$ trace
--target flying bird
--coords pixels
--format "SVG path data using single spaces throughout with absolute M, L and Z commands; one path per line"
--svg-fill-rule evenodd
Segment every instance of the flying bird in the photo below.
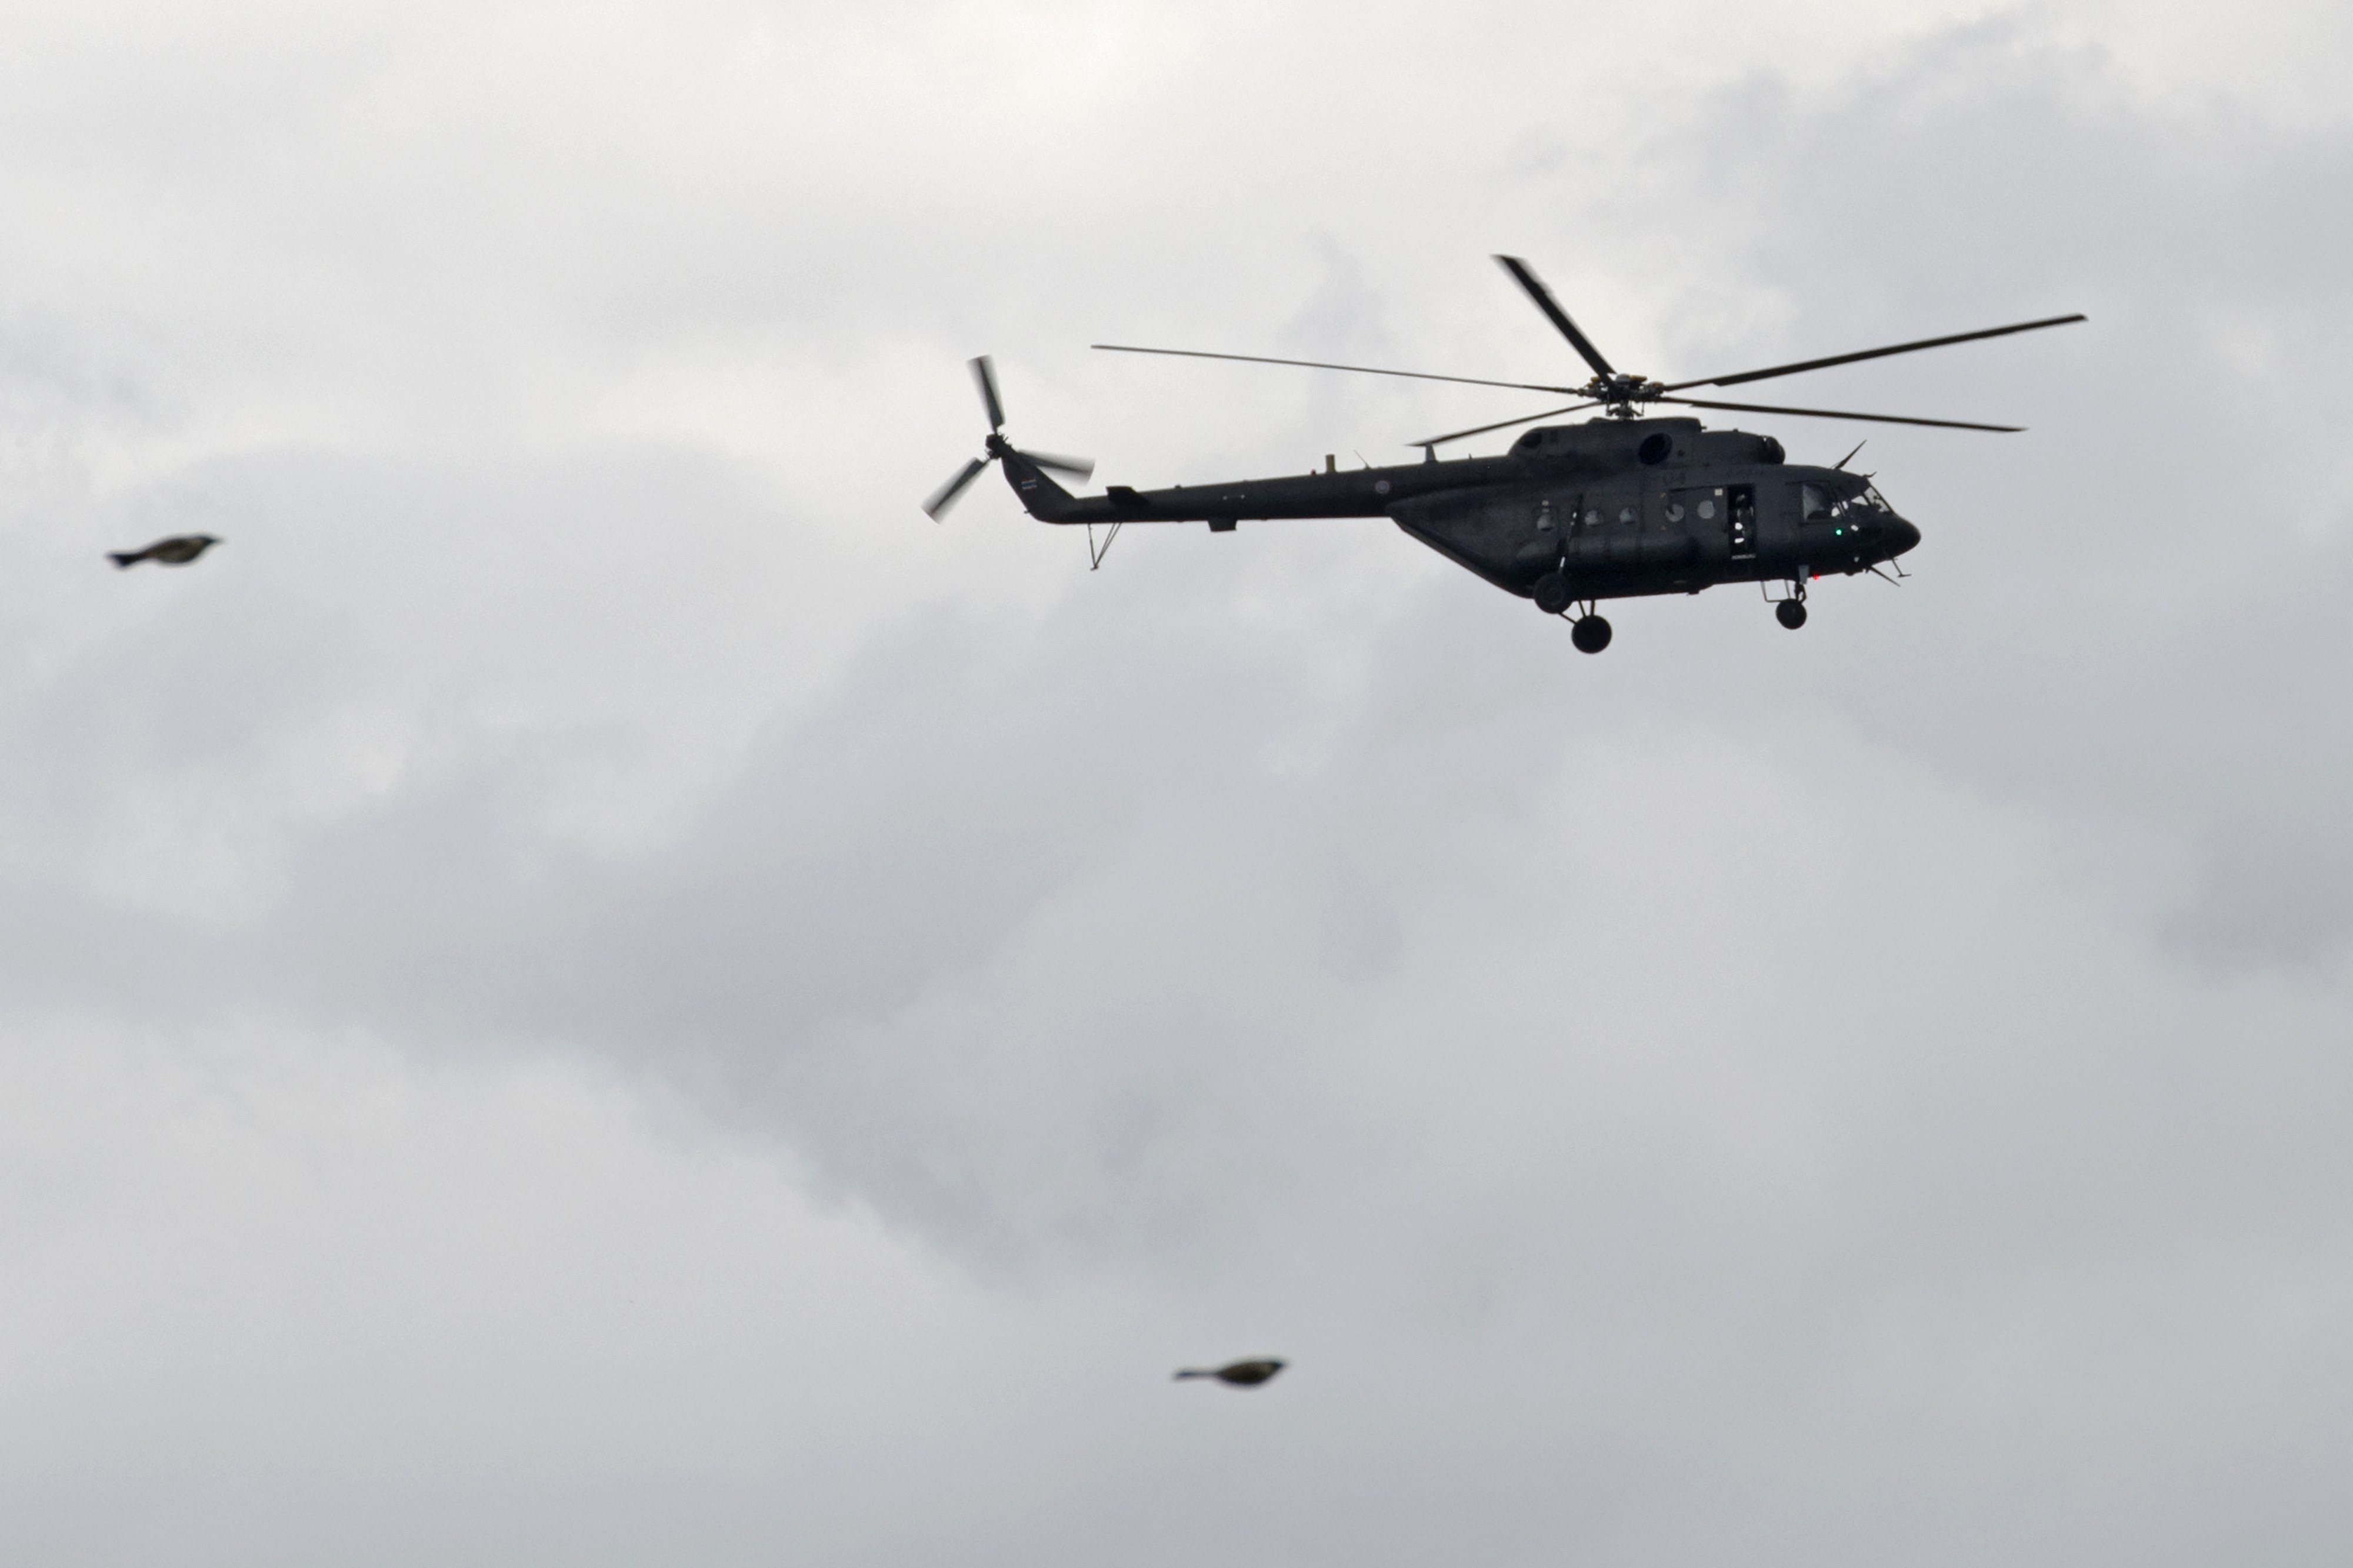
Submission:
M 180 565 L 194 562 L 209 548 L 223 541 L 208 534 L 188 534 L 164 538 L 139 551 L 124 552 L 110 552 L 110 557 L 119 568 L 127 568 L 142 561 L 152 560 L 166 565 Z
M 1234 1386 L 1254 1386 L 1266 1383 L 1284 1368 L 1286 1363 L 1279 1359 L 1237 1361 L 1217 1369 L 1182 1369 L 1175 1373 L 1175 1380 L 1213 1378 Z

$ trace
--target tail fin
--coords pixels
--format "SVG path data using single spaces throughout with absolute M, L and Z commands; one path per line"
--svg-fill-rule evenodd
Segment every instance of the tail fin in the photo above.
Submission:
M 1009 485 L 1027 511 L 1035 518 L 1050 521 L 1061 515 L 1074 498 L 1026 455 L 1008 447 L 1002 454 L 1002 467 Z

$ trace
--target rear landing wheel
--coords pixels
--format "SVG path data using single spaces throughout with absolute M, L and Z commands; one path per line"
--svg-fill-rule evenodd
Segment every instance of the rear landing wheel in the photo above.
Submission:
M 1808 613 L 1805 604 L 1801 601 L 1794 599 L 1787 599 L 1778 602 L 1776 606 L 1776 616 L 1781 626 L 1791 630 L 1799 629 L 1806 624 Z
M 1572 642 L 1578 650 L 1588 654 L 1597 654 L 1608 647 L 1611 639 L 1612 631 L 1609 622 L 1598 615 L 1588 614 L 1577 620 L 1572 626 Z

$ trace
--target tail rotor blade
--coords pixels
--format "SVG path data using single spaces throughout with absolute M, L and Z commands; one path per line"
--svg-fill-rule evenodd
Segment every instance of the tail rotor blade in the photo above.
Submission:
M 1001 431 L 1005 419 L 996 384 L 991 359 L 985 354 L 971 360 L 970 366 L 980 392 L 992 432 Z
M 1083 481 L 1091 478 L 1095 464 L 1090 459 L 1057 456 L 1052 454 L 1024 450 L 1019 454 L 1040 468 L 1071 475 Z
M 989 459 L 977 458 L 972 460 L 960 471 L 923 503 L 923 510 L 936 521 L 955 502 L 970 484 L 989 464 Z

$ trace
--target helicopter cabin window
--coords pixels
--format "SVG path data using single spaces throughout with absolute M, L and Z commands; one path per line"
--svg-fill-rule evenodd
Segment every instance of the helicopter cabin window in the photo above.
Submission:
M 1632 526 L 1640 521 L 1639 509 L 1631 505 L 1621 507 L 1619 512 L 1619 521 L 1621 525 Z
M 1799 485 L 1801 506 L 1801 520 L 1809 521 L 1827 520 L 1834 514 L 1831 492 L 1823 487 L 1808 483 Z
M 1658 499 L 1658 515 L 1669 525 L 1691 533 L 1714 532 L 1713 527 L 1703 529 L 1703 525 L 1714 523 L 1722 511 L 1720 492 L 1711 488 L 1693 487 L 1662 492 Z
M 1729 554 L 1734 559 L 1751 559 L 1757 554 L 1757 521 L 1755 487 L 1750 485 L 1736 485 L 1728 488 L 1725 527 Z

